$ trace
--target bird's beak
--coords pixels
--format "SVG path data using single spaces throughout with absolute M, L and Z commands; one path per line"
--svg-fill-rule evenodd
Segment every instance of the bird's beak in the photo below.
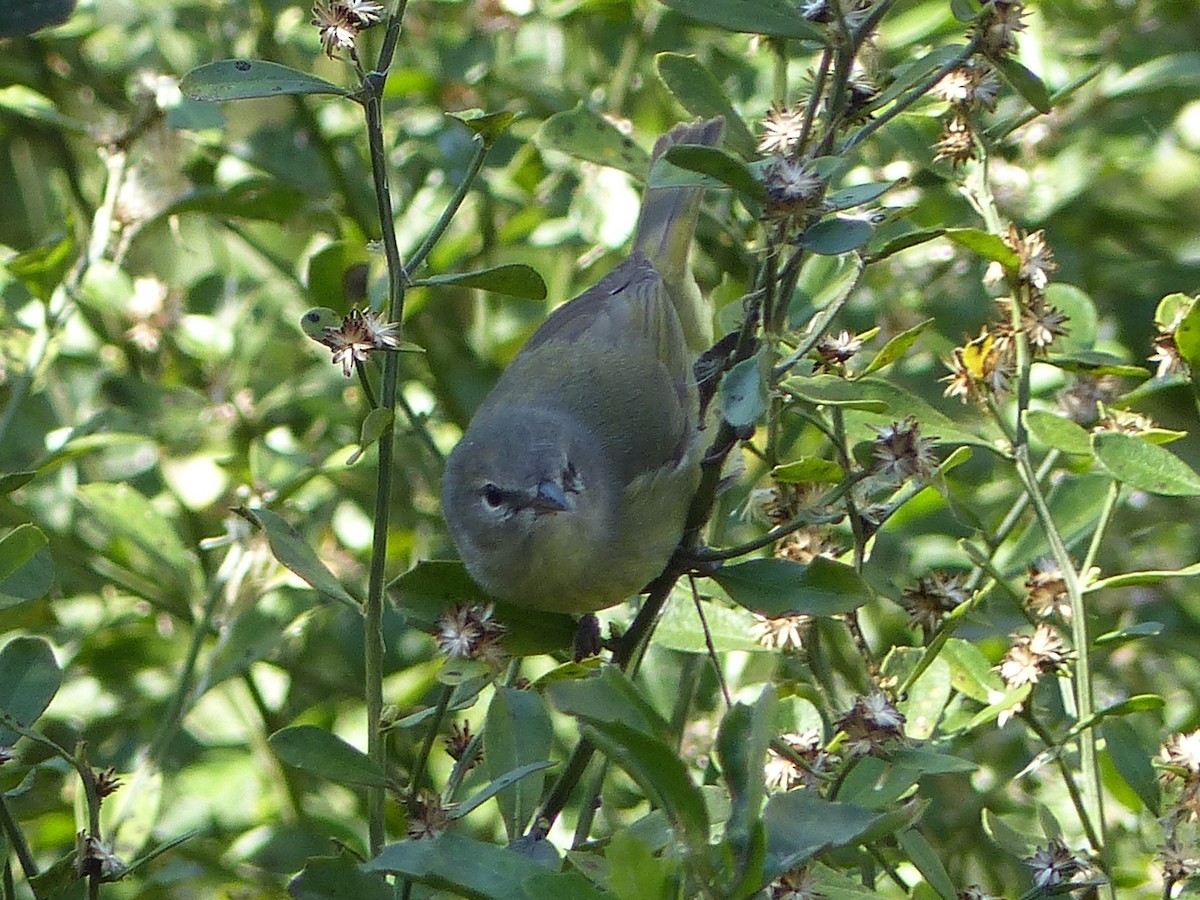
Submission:
M 531 508 L 537 513 L 556 513 L 565 511 L 570 507 L 562 487 L 553 481 L 540 481 L 536 493 L 530 504 Z

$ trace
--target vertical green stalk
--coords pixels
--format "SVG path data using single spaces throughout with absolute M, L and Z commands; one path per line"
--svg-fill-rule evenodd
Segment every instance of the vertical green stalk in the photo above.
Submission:
M 393 472 L 394 417 L 379 438 L 379 460 L 375 503 L 371 561 L 364 615 L 364 685 L 367 726 L 368 756 L 382 769 L 386 769 L 385 736 L 380 727 L 383 705 L 382 689 L 384 644 L 383 629 L 383 598 Z M 387 174 L 387 159 L 383 136 L 382 101 L 388 71 L 398 39 L 406 0 L 400 0 L 388 23 L 376 70 L 364 78 L 363 89 L 371 165 L 381 233 L 388 269 L 388 321 L 402 323 L 404 297 L 407 274 L 399 254 Z M 381 786 L 367 789 L 367 807 L 370 854 L 377 857 L 385 845 L 385 791 Z M 398 373 L 398 354 L 388 353 L 384 358 L 381 408 L 395 411 Z

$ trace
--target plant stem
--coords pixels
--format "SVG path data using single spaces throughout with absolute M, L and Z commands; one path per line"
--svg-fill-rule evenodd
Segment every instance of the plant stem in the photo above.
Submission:
M 0 791 L 0 829 L 7 837 L 9 842 L 21 865 L 27 880 L 32 880 L 39 872 L 36 861 L 33 856 L 24 834 L 12 814 L 5 800 L 4 794 Z

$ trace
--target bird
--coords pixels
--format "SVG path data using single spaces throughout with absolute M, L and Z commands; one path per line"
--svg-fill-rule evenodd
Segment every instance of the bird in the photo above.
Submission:
M 447 458 L 441 502 L 449 530 L 470 576 L 490 596 L 518 607 L 585 615 L 618 604 L 641 591 L 665 569 L 682 537 L 690 501 L 700 479 L 702 426 L 693 362 L 711 342 L 711 321 L 688 260 L 704 188 L 684 185 L 646 188 L 630 255 L 594 285 L 552 312 L 507 366 Z M 654 144 L 652 162 L 678 144 L 718 145 L 725 123 L 719 118 L 678 125 Z

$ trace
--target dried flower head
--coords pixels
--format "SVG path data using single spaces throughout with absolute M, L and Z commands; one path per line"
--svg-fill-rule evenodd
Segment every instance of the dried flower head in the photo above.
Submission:
M 101 801 L 114 793 L 121 787 L 122 782 L 114 767 L 109 767 L 103 770 L 93 770 L 93 776 L 98 797 Z
M 984 56 L 995 58 L 1009 55 L 1017 49 L 1016 33 L 1026 28 L 1021 20 L 1025 12 L 1024 4 L 1010 0 L 991 0 L 986 3 L 977 25 L 980 51 Z
M 438 619 L 436 637 L 439 648 L 449 658 L 483 659 L 490 662 L 494 653 L 500 648 L 500 640 L 506 629 L 493 618 L 494 608 L 490 604 L 486 606 L 474 605 L 459 605 Z
M 770 885 L 770 900 L 823 900 L 826 896 L 819 888 L 816 876 L 806 865 L 789 871 L 780 876 Z
M 1025 587 L 1027 591 L 1026 606 L 1038 618 L 1047 618 L 1056 615 L 1066 622 L 1071 620 L 1072 611 L 1062 570 L 1052 559 L 1041 559 L 1029 566 Z
M 1043 355 L 1055 340 L 1066 335 L 1069 331 L 1064 327 L 1069 318 L 1055 307 L 1045 304 L 1037 294 L 1030 306 L 1022 311 L 1022 327 L 1026 333 L 1030 344 L 1036 354 Z
M 449 823 L 449 816 L 437 796 L 428 792 L 424 792 L 413 802 L 413 809 L 407 827 L 407 836 L 413 840 L 429 839 L 445 831 Z
M 803 632 L 811 618 L 806 615 L 780 616 L 771 618 L 754 613 L 755 623 L 752 627 L 751 634 L 763 646 L 772 650 L 791 650 L 798 651 L 803 648 Z
M 1080 376 L 1075 379 L 1069 387 L 1058 393 L 1057 398 L 1060 407 L 1071 421 L 1084 426 L 1091 426 L 1103 412 L 1102 407 L 1110 403 L 1117 397 L 1120 387 L 1118 379 L 1113 376 L 1092 377 L 1088 376 Z
M 775 159 L 765 168 L 763 176 L 767 197 L 765 216 L 769 220 L 784 223 L 794 223 L 817 205 L 824 191 L 824 181 L 798 160 L 779 157 Z
M 342 321 L 340 327 L 328 327 L 316 339 L 332 350 L 332 363 L 342 365 L 344 375 L 349 377 L 356 363 L 365 362 L 373 351 L 399 348 L 400 343 L 398 323 L 382 323 L 378 313 L 371 310 L 360 311 L 354 308 Z
M 817 364 L 817 369 L 828 372 L 842 371 L 844 364 L 860 351 L 863 345 L 862 339 L 843 329 L 838 335 L 826 334 L 821 337 L 816 346 L 815 350 L 819 358 Z
M 863 124 L 872 118 L 870 108 L 880 93 L 878 83 L 863 71 L 856 70 L 851 73 L 846 85 L 848 94 L 844 119 L 844 123 L 848 126 Z
M 783 156 L 791 156 L 797 152 L 804 127 L 805 107 L 801 103 L 788 107 L 775 103 L 761 122 L 763 133 L 757 148 L 759 153 Z
M 1175 328 L 1167 330 L 1160 330 L 1153 341 L 1154 352 L 1147 358 L 1150 362 L 1155 364 L 1155 378 L 1163 378 L 1176 372 L 1187 372 L 1187 366 L 1179 352 L 1175 336 Z
M 852 707 L 836 724 L 836 728 L 845 733 L 847 752 L 852 756 L 868 755 L 897 740 L 903 740 L 905 719 L 884 691 L 877 689 L 868 694 L 857 697 Z
M 1032 635 L 1014 635 L 1014 643 L 998 667 L 1001 677 L 1009 688 L 1037 683 L 1042 673 L 1063 671 L 1068 654 L 1062 639 L 1056 629 L 1045 623 L 1039 623 Z
M 994 111 L 999 91 L 999 83 L 990 65 L 985 62 L 972 60 L 948 73 L 932 91 L 936 96 L 954 106 L 966 109 L 979 108 L 989 111 Z
M 953 573 L 935 570 L 919 578 L 916 583 L 904 590 L 902 602 L 912 622 L 928 633 L 934 631 L 941 623 L 947 614 L 969 599 L 970 594 L 965 585 L 964 573 Z
M 820 733 L 814 729 L 802 734 L 792 733 L 781 735 L 780 740 L 787 746 L 794 758 L 802 759 L 803 765 L 798 765 L 793 759 L 770 748 L 764 767 L 764 777 L 768 787 L 780 790 L 790 790 L 800 786 L 813 787 L 817 783 L 819 774 L 828 766 L 830 756 L 822 747 Z
M 1200 729 L 1186 734 L 1174 734 L 1165 742 L 1161 749 L 1161 756 L 1168 766 L 1184 770 L 1184 777 L 1189 778 L 1200 774 Z M 1166 779 L 1177 777 L 1179 773 L 1170 769 L 1163 769 Z
M 126 868 L 125 863 L 115 853 L 111 843 L 102 840 L 96 836 L 89 836 L 83 831 L 79 831 L 76 838 L 75 872 L 79 878 L 99 877 L 104 878 L 118 874 Z
M 334 5 L 342 8 L 350 18 L 356 22 L 359 28 L 366 28 L 381 21 L 384 11 L 384 6 L 375 0 L 334 0 Z
M 1022 861 L 1032 868 L 1034 885 L 1040 889 L 1046 889 L 1065 882 L 1087 869 L 1086 861 L 1069 851 L 1061 839 L 1056 837 L 1052 839 L 1046 848 L 1039 847 L 1033 855 Z
M 1158 856 L 1162 866 L 1165 881 L 1173 884 L 1190 878 L 1200 870 L 1200 848 L 1188 843 L 1182 843 L 1173 835 L 1167 842 L 1158 849 Z
M 932 453 L 936 438 L 920 436 L 920 425 L 913 416 L 908 416 L 901 422 L 894 422 L 889 426 L 874 429 L 878 435 L 873 444 L 873 454 L 877 462 L 877 473 L 886 478 L 902 481 L 910 478 L 929 479 L 936 466 L 936 459 Z
M 461 760 L 476 737 L 471 731 L 469 721 L 465 719 L 461 726 L 457 723 L 452 723 L 452 733 L 444 739 L 446 751 L 456 762 Z M 477 749 L 468 767 L 477 765 L 481 757 L 481 752 Z
M 841 554 L 842 549 L 825 528 L 811 526 L 799 529 L 779 541 L 774 549 L 774 555 L 778 558 L 786 559 L 808 565 L 817 556 L 834 559 Z
M 945 119 L 941 134 L 933 148 L 935 161 L 949 161 L 954 168 L 972 159 L 975 151 L 974 137 L 970 124 L 965 117 L 955 114 Z
M 358 20 L 350 14 L 342 4 L 337 2 L 330 4 L 318 2 L 312 9 L 313 18 L 311 24 L 318 27 L 320 43 L 328 57 L 335 58 L 338 50 L 354 51 L 356 38 L 359 32 Z
M 1019 257 L 1018 278 L 1038 291 L 1043 291 L 1049 282 L 1049 276 L 1058 269 L 1051 249 L 1045 239 L 1044 231 L 1038 231 L 1024 236 L 1015 226 L 1010 225 L 1006 243 Z
M 1122 409 L 1102 408 L 1102 414 L 1092 430 L 1099 432 L 1119 432 L 1127 434 L 1143 434 L 1156 428 L 1156 424 L 1149 416 L 1132 410 Z

